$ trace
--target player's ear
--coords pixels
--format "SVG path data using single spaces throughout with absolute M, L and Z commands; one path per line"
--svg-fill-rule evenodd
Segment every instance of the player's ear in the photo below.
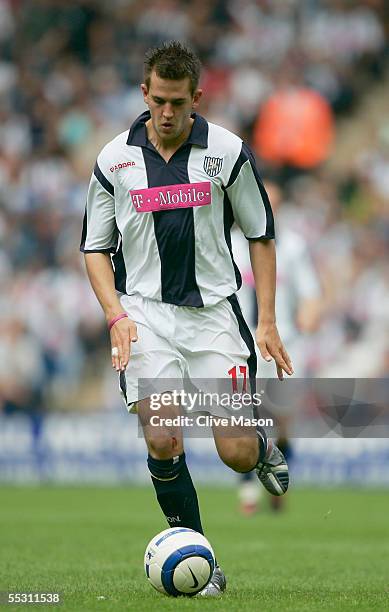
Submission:
M 145 103 L 148 104 L 148 89 L 146 84 L 144 83 L 142 83 L 140 87 L 141 87 L 141 89 Z
M 194 92 L 192 105 L 193 109 L 197 108 L 199 104 L 200 99 L 202 95 L 203 91 L 202 89 L 198 89 Z

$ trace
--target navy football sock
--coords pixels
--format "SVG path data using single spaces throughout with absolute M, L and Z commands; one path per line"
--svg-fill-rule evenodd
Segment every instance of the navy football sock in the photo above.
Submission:
M 197 496 L 189 471 L 186 464 L 185 453 L 168 460 L 155 459 L 149 455 L 147 461 L 158 501 L 170 527 L 187 527 L 203 534 Z
M 267 435 L 263 427 L 257 426 L 256 431 L 258 439 L 259 451 L 259 453 L 258 462 L 263 460 L 265 458 L 267 447 L 267 442 L 268 440 Z
M 278 438 L 276 443 L 278 448 L 282 452 L 284 456 L 287 461 L 292 459 L 293 454 L 292 450 L 291 445 L 288 439 L 284 437 L 280 438 Z
M 258 457 L 257 464 L 262 461 L 263 461 L 266 455 L 268 440 L 266 432 L 263 427 L 258 426 L 256 429 L 257 438 L 258 442 Z M 255 475 L 254 471 L 256 466 L 255 465 L 252 469 L 247 472 L 240 473 L 240 478 L 241 482 L 249 481 L 253 479 Z
M 254 480 L 255 475 L 255 471 L 254 470 L 250 470 L 250 471 L 243 473 L 242 473 L 239 475 L 241 483 L 248 482 L 252 480 Z

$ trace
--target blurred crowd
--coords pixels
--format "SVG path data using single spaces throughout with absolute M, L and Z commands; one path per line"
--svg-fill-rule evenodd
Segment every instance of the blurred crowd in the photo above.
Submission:
M 208 118 L 240 134 L 255 150 L 263 176 L 276 182 L 282 191 L 283 205 L 276 219 L 303 237 L 317 272 L 321 293 L 319 323 L 304 350 L 306 373 L 321 376 L 381 376 L 389 373 L 388 331 L 389 327 L 389 117 L 374 135 L 368 148 L 348 160 L 341 171 L 331 170 L 323 163 L 294 163 L 294 159 L 268 158 L 260 146 L 261 112 L 270 98 L 281 91 L 309 90 L 317 93 L 333 117 L 335 134 L 340 118 L 356 116 L 355 130 L 363 129 L 357 119 L 358 105 L 378 83 L 389 79 L 388 62 L 389 8 L 385 0 L 302 0 L 112 0 L 108 3 L 100 0 L 0 0 L 0 406 L 7 411 L 90 407 L 100 409 L 111 400 L 112 374 L 104 318 L 88 283 L 78 249 L 88 180 L 98 150 L 113 136 L 126 129 L 145 106 L 139 91 L 145 49 L 174 38 L 189 42 L 199 53 L 204 67 L 203 77 L 204 101 L 199 111 Z

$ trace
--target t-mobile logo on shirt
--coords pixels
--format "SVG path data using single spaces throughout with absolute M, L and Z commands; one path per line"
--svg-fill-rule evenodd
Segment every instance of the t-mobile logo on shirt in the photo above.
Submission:
M 211 204 L 211 183 L 207 180 L 206 182 L 161 186 L 152 188 L 135 190 L 130 190 L 130 195 L 136 212 L 148 212 L 209 205 Z

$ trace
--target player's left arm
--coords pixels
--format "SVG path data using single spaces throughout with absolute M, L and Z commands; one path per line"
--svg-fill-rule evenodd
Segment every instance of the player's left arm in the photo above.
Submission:
M 282 343 L 277 329 L 275 315 L 276 264 L 274 240 L 274 222 L 270 202 L 257 168 L 253 154 L 243 141 L 225 189 L 233 210 L 234 219 L 249 241 L 250 257 L 255 282 L 258 305 L 259 317 L 256 339 L 260 351 L 263 358 L 269 361 L 273 358 L 276 363 L 278 377 L 282 381 L 284 372 L 290 375 L 294 372 L 290 359 Z
M 282 381 L 284 372 L 289 375 L 293 375 L 293 367 L 289 356 L 282 342 L 277 329 L 275 311 L 276 273 L 276 257 L 274 240 L 251 240 L 249 244 L 250 257 L 255 283 L 258 306 L 259 319 L 256 334 L 256 341 L 262 357 L 268 362 L 273 358 L 276 364 L 278 378 Z

